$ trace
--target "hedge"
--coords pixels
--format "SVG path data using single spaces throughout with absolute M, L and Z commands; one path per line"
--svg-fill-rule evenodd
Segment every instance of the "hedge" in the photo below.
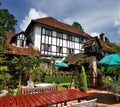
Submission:
M 45 76 L 44 78 L 44 82 L 47 83 L 54 83 L 52 82 L 57 83 L 70 83 L 72 79 L 72 76 L 56 76 L 58 77 L 52 76 Z

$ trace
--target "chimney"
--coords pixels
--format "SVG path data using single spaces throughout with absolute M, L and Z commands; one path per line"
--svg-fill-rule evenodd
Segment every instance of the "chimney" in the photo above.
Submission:
M 104 43 L 105 41 L 105 37 L 104 33 L 101 33 L 99 36 L 101 41 L 102 40 Z

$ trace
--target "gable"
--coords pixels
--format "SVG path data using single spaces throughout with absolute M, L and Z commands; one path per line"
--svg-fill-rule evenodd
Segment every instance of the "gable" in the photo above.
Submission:
M 9 46 L 11 49 L 12 50 L 6 50 L 5 53 L 6 54 L 20 55 L 31 56 L 29 55 L 36 56 L 40 56 L 39 50 L 34 49 L 33 43 L 32 42 L 30 38 L 28 37 L 27 36 L 24 32 L 18 33 L 18 34 L 10 32 L 6 32 L 6 36 L 8 37 L 6 41 L 6 42 Z M 25 40 L 26 41 L 26 45 L 24 42 L 25 41 L 19 41 L 21 40 Z M 22 45 L 19 44 L 22 43 Z
M 105 51 L 112 52 L 112 51 L 107 42 L 101 40 L 97 37 L 94 37 L 86 41 L 84 45 L 83 46 L 83 47 L 86 51 L 89 47 L 89 50 L 91 47 L 91 49 L 96 47 L 97 49 L 97 51 Z M 91 50 L 92 52 L 94 51 L 92 50 Z
M 37 20 L 32 20 L 31 23 L 30 23 L 25 31 L 27 34 L 30 32 L 35 25 L 36 24 L 40 24 L 40 25 L 52 27 L 52 28 L 62 30 L 64 32 L 66 32 L 74 34 L 80 36 L 84 38 L 91 38 L 91 36 L 84 32 L 79 30 L 78 28 L 72 26 L 59 21 L 51 17 L 44 17 L 46 18 L 35 19 Z
M 33 44 L 32 41 L 29 36 L 27 36 L 24 32 L 20 32 L 22 33 L 19 33 L 15 35 L 11 38 L 10 44 L 13 44 L 17 46 L 18 47 L 25 47 L 23 48 L 28 47 L 29 44 Z

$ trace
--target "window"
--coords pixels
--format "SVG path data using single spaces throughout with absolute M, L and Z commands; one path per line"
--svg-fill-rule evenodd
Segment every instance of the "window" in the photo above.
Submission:
M 47 36 L 51 36 L 52 35 L 52 31 L 48 29 L 45 29 L 45 32 Z
M 57 51 L 55 52 L 59 53 L 63 53 L 63 48 L 61 46 L 57 46 L 56 50 L 57 48 Z
M 42 35 L 51 36 L 52 36 L 52 30 L 46 28 L 42 28 Z
M 27 39 L 24 34 L 21 34 L 17 36 L 17 47 L 26 47 L 26 41 Z
M 71 41 L 72 40 L 72 36 L 71 35 L 67 35 L 67 40 Z
M 74 54 L 74 49 L 70 48 L 68 48 L 67 51 L 68 54 Z
M 63 34 L 58 32 L 57 33 L 57 38 L 63 39 L 61 38 L 63 38 Z
M 75 42 L 78 42 L 79 44 L 79 38 L 77 37 L 75 37 Z
M 47 51 L 51 51 L 51 45 L 47 44 L 42 44 L 42 46 L 41 50 Z

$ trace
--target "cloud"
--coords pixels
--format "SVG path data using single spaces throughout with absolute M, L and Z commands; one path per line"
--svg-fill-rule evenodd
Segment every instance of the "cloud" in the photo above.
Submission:
M 28 15 L 26 16 L 25 17 L 22 21 L 20 25 L 20 29 L 23 31 L 24 31 L 32 19 L 42 18 L 48 16 L 46 14 L 39 10 L 40 11 L 35 10 L 37 9 L 31 8 L 29 11 Z
M 120 26 L 120 15 L 118 15 L 115 19 L 114 23 L 115 27 Z
M 23 26 L 19 28 L 23 29 L 23 28 L 25 29 L 27 24 L 25 24 L 30 22 L 31 21 L 27 22 L 29 18 L 32 19 L 33 19 L 34 14 L 39 14 L 37 18 L 41 18 L 41 13 L 45 14 L 46 17 L 47 15 L 55 18 L 58 20 L 62 21 L 62 22 L 70 24 L 70 25 L 75 21 L 79 22 L 85 31 L 85 32 L 89 34 L 94 34 L 92 35 L 99 33 L 97 34 L 103 33 L 107 34 L 109 38 L 114 38 L 115 35 L 117 35 L 117 33 L 120 33 L 119 26 L 120 28 L 120 1 L 100 0 L 91 0 L 89 3 L 89 0 L 75 0 L 75 2 L 72 1 L 74 0 L 49 0 L 51 1 L 45 0 L 29 0 L 29 3 L 33 7 L 34 12 L 29 11 L 28 15 L 22 21 L 21 26 Z M 40 10 L 41 11 L 36 11 L 36 10 Z M 26 1 L 28 2 L 27 0 Z
M 90 34 L 92 37 L 98 36 L 99 38 L 100 33 L 96 32 L 94 32 Z
M 75 21 L 78 21 L 82 25 L 84 30 L 89 33 L 94 32 L 102 32 L 102 29 L 107 28 L 105 27 L 113 26 L 114 20 L 114 19 L 118 13 L 116 12 L 120 10 L 118 3 L 119 5 L 120 3 L 119 3 L 115 1 L 113 2 L 114 1 L 102 0 L 100 1 L 96 0 L 92 0 L 89 2 L 88 2 L 89 0 L 76 0 L 74 3 L 73 0 L 52 0 L 49 2 L 47 1 L 49 0 L 30 0 L 33 7 L 37 9 L 37 10 L 41 10 L 48 14 L 48 15 L 56 18 L 57 19 L 69 24 L 71 24 Z M 49 5 L 45 5 L 48 4 L 49 3 Z
M 71 16 L 73 17 L 68 17 L 64 19 L 64 22 L 71 24 L 75 21 L 79 22 L 82 26 L 85 31 L 90 33 L 93 32 L 102 32 L 102 31 L 104 28 L 113 26 L 114 21 L 114 17 L 116 13 L 115 12 L 111 13 L 112 10 L 109 10 L 109 12 L 106 8 L 106 10 L 102 11 L 104 10 L 95 11 L 91 13 L 87 13 L 87 17 L 86 18 L 86 14 L 82 14 L 81 17 L 78 13 L 78 15 Z

